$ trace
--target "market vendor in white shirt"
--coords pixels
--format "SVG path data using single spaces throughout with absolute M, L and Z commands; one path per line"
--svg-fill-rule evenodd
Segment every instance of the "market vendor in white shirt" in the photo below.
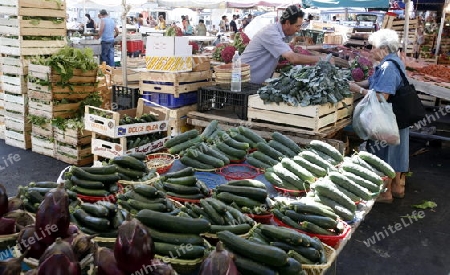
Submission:
M 294 53 L 288 44 L 284 40 L 285 38 L 293 35 L 300 30 L 303 22 L 304 12 L 296 5 L 291 5 L 282 14 L 280 21 L 266 26 L 256 33 L 242 54 L 241 59 L 242 63 L 250 64 L 250 71 L 251 83 L 261 84 L 267 79 L 271 77 L 277 66 L 280 56 L 284 57 L 289 63 L 297 65 L 302 64 L 313 64 L 321 60 L 319 56 L 310 56 Z M 334 63 L 333 58 L 330 62 Z

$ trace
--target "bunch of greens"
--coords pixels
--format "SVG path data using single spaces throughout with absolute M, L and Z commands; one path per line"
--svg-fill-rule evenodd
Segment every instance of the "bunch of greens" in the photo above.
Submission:
M 284 102 L 293 106 L 298 106 L 321 105 L 329 102 L 336 103 L 342 100 L 346 97 L 352 97 L 349 87 L 348 81 L 350 78 L 350 70 L 339 69 L 329 62 L 331 54 L 324 60 L 320 61 L 315 65 L 289 67 L 289 69 L 282 72 L 280 77 L 266 80 L 269 85 L 261 87 L 257 92 L 265 104 L 271 102 L 279 103 Z
M 32 62 L 34 64 L 50 66 L 54 71 L 61 75 L 61 85 L 64 86 L 69 84 L 69 80 L 73 75 L 73 69 L 79 69 L 85 72 L 90 70 L 94 70 L 98 69 L 98 65 L 95 60 L 93 50 L 89 48 L 82 49 L 78 49 L 69 47 L 66 47 L 49 57 L 45 57 L 39 56 L 33 59 Z

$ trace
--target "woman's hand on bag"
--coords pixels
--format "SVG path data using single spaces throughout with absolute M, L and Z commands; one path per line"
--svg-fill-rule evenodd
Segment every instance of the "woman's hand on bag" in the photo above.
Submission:
M 359 92 L 361 88 L 361 86 L 360 86 L 354 82 L 353 81 L 349 81 L 349 87 L 350 91 L 355 93 L 359 93 Z

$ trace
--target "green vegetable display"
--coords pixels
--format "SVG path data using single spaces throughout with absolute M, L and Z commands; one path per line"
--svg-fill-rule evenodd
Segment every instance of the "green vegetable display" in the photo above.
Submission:
M 295 66 L 289 71 L 282 72 L 281 77 L 265 80 L 269 85 L 259 88 L 258 93 L 264 103 L 274 102 L 278 104 L 282 102 L 295 106 L 299 106 L 319 105 L 327 103 L 336 103 L 347 97 L 353 96 L 349 89 L 348 80 L 351 73 L 347 70 L 339 69 L 329 62 L 331 54 L 324 60 L 320 61 L 315 65 Z

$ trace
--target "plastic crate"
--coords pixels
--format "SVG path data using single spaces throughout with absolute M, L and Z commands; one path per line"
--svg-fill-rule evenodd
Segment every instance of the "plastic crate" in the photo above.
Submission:
M 137 107 L 138 100 L 140 96 L 138 87 L 129 87 L 113 85 L 112 90 L 112 101 L 115 106 L 114 110 L 121 110 L 132 109 Z
M 127 52 L 129 53 L 133 53 L 138 52 L 143 53 L 145 52 L 144 45 L 143 41 L 141 40 L 136 40 L 134 41 L 127 41 Z
M 247 120 L 248 98 L 249 95 L 256 94 L 258 89 L 263 86 L 259 84 L 247 83 L 242 83 L 241 92 L 231 92 L 231 84 L 221 84 L 213 86 L 199 88 L 198 93 L 198 97 L 197 101 L 198 107 L 198 111 L 202 112 L 206 112 L 212 110 L 216 110 L 229 111 L 233 112 L 237 115 L 239 119 Z
M 175 98 L 174 95 L 170 94 L 153 92 L 143 91 L 143 98 L 163 106 L 170 108 L 177 108 L 189 105 L 195 104 L 197 101 L 197 92 L 195 91 L 193 92 L 183 93 L 179 95 L 179 98 Z M 156 105 L 146 102 L 145 104 L 148 106 L 154 106 Z

